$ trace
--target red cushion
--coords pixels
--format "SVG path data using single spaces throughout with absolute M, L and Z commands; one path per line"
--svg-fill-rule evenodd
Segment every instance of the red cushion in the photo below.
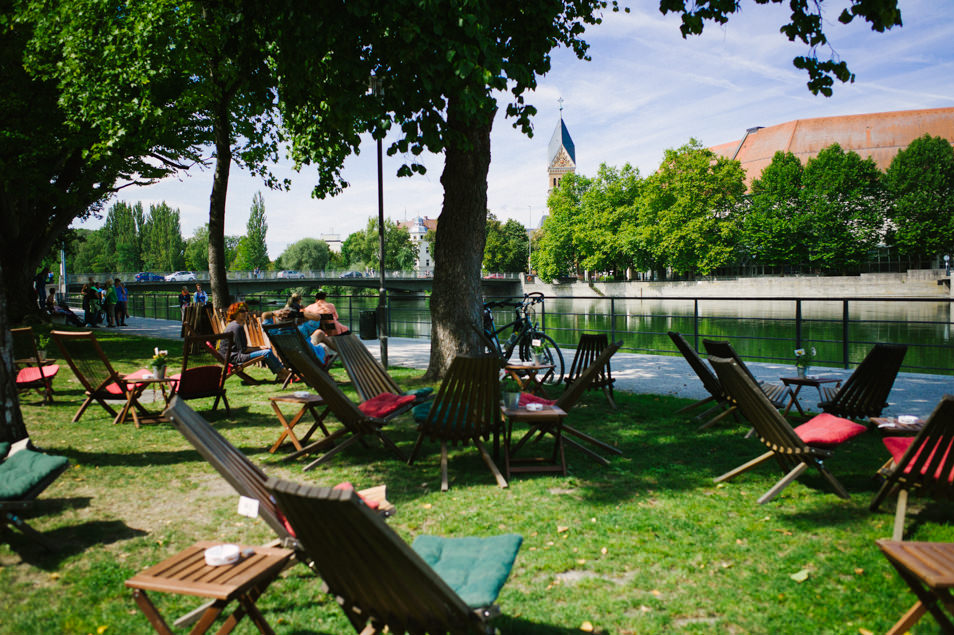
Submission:
M 827 413 L 823 413 L 814 417 L 807 422 L 795 428 L 795 433 L 807 444 L 811 446 L 836 446 L 852 438 L 861 434 L 867 430 L 865 426 Z
M 375 417 L 383 417 L 397 410 L 407 404 L 412 404 L 415 400 L 415 395 L 403 395 L 399 396 L 392 393 L 382 393 L 373 398 L 361 403 L 358 407 L 361 412 L 368 416 Z
M 135 379 L 145 378 L 147 375 L 151 375 L 153 373 L 148 369 L 143 368 L 136 371 L 125 375 L 126 383 L 135 383 Z M 105 391 L 111 394 L 119 396 L 124 396 L 124 392 L 120 386 L 113 382 L 105 387 Z
M 543 405 L 552 405 L 556 403 L 556 401 L 547 399 L 528 393 L 521 393 L 519 400 L 519 407 L 526 407 L 528 404 L 535 403 Z
M 59 369 L 59 365 L 48 365 L 43 367 L 43 375 L 41 375 L 39 367 L 32 366 L 21 369 L 18 373 L 16 379 L 16 384 L 31 384 L 43 381 L 44 379 L 48 380 L 55 376 Z
M 364 502 L 366 506 L 373 510 L 377 510 L 379 506 L 379 501 L 371 501 L 362 496 L 360 493 L 357 493 L 358 497 Z M 341 482 L 332 489 L 341 490 L 354 491 L 353 485 L 349 482 Z
M 916 437 L 885 437 L 883 441 L 895 463 L 899 463 L 904 454 L 914 441 Z M 948 461 L 948 456 L 951 452 L 954 441 L 948 441 L 947 445 L 940 448 L 945 453 L 934 475 L 935 479 L 954 484 L 954 472 L 944 475 L 941 470 Z M 930 454 L 921 469 L 920 474 L 927 474 L 928 467 L 933 460 L 938 448 L 936 444 L 931 450 Z M 903 473 L 910 473 L 915 462 L 925 448 L 921 447 L 916 452 Z

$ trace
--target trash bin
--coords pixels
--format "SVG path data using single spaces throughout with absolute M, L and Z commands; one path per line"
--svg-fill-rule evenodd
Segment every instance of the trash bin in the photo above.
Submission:
M 377 339 L 377 324 L 376 311 L 372 310 L 367 311 L 361 311 L 359 317 L 359 335 L 362 340 L 372 340 Z

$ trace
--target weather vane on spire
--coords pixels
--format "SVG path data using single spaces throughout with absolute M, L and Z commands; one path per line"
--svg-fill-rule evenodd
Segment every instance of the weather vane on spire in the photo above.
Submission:
M 562 97 L 558 98 L 559 108 L 559 109 L 562 114 L 563 109 L 563 105 L 564 99 Z

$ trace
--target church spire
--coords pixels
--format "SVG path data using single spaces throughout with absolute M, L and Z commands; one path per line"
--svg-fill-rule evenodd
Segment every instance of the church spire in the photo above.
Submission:
M 575 173 L 576 164 L 575 159 L 575 145 L 563 120 L 563 101 L 562 97 L 558 100 L 560 109 L 559 121 L 550 140 L 548 151 L 548 193 L 557 187 L 563 175 L 570 173 Z

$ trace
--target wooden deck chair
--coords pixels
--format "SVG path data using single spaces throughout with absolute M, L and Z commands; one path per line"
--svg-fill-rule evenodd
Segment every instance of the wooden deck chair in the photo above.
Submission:
M 248 368 L 259 363 L 258 359 L 252 359 L 238 364 L 232 363 L 226 358 L 218 348 L 210 347 L 206 344 L 209 354 L 220 364 L 226 368 L 226 379 L 236 376 L 240 378 L 243 384 L 248 385 L 258 385 L 263 382 L 249 375 L 245 372 Z M 234 346 L 234 339 L 231 334 L 222 329 L 213 329 L 216 336 L 228 337 L 230 343 L 229 350 L 232 350 Z M 187 323 L 184 328 L 187 337 L 192 337 L 198 335 Z
M 334 314 L 328 313 L 319 314 L 319 328 L 326 334 L 330 336 L 337 336 L 337 326 L 335 322 Z
M 383 393 L 402 394 L 414 394 L 416 404 L 431 398 L 433 389 L 429 387 L 413 391 L 403 391 L 368 349 L 355 334 L 350 332 L 336 337 L 335 341 L 341 361 L 354 387 L 361 399 L 366 400 L 371 399 Z
M 903 361 L 907 349 L 906 345 L 877 343 L 845 382 L 838 389 L 821 387 L 822 400 L 818 405 L 824 411 L 841 417 L 856 418 L 879 416 L 887 405 L 887 399 Z
M 175 427 L 199 453 L 235 490 L 238 494 L 258 501 L 258 514 L 277 536 L 283 546 L 294 548 L 294 533 L 276 506 L 265 487 L 267 477 L 263 470 L 213 428 L 204 418 L 193 410 L 182 400 L 174 397 L 165 413 Z M 386 498 L 385 485 L 358 492 L 366 502 L 384 516 L 392 514 L 395 508 Z
M 268 339 L 264 333 L 260 315 L 249 312 L 244 326 L 247 342 L 250 347 L 259 348 L 266 348 L 270 347 Z
M 892 540 L 902 540 L 909 492 L 922 492 L 935 498 L 954 499 L 954 395 L 945 395 L 933 411 L 922 429 L 915 437 L 886 437 L 882 439 L 893 460 L 893 466 L 882 471 L 887 479 L 870 503 L 870 510 L 875 512 L 887 496 L 897 490 L 898 498 Z
M 397 635 L 408 633 L 461 635 L 492 632 L 489 621 L 500 612 L 495 602 L 512 568 L 523 537 L 514 534 L 480 537 L 445 538 L 421 535 L 409 546 L 353 493 L 297 484 L 270 478 L 266 485 L 295 532 L 305 556 L 313 561 L 328 593 L 338 602 L 356 632 L 371 635 L 387 632 Z
M 581 333 L 579 342 L 569 371 L 564 377 L 564 381 L 567 386 L 571 385 L 603 350 L 608 346 L 608 336 L 603 333 L 595 334 Z M 588 386 L 587 390 L 602 390 L 612 408 L 618 409 L 613 397 L 613 387 L 615 380 L 612 376 L 611 365 L 608 359 L 606 364 L 599 369 Z
M 680 333 L 669 331 L 669 336 L 690 366 L 697 375 L 710 396 L 687 406 L 677 411 L 676 415 L 691 411 L 700 406 L 712 403 L 711 407 L 695 417 L 697 421 L 702 421 L 715 411 L 715 415 L 708 419 L 700 426 L 699 431 L 714 425 L 727 416 L 735 413 L 737 407 L 732 404 L 712 370 Z
M 589 387 L 589 383 L 596 377 L 612 356 L 623 345 L 621 340 L 604 347 L 600 353 L 566 389 L 562 395 L 556 400 L 543 399 L 527 393 L 522 393 L 520 399 L 520 407 L 534 402 L 557 406 L 569 414 L 573 408 Z M 609 465 L 609 461 L 598 453 L 580 443 L 571 437 L 575 437 L 609 452 L 619 455 L 624 454 L 620 449 L 583 432 L 571 425 L 564 420 L 562 424 L 562 435 L 563 443 L 575 448 L 603 465 Z M 529 435 L 523 437 L 512 449 L 513 454 L 517 452 L 529 438 Z M 541 427 L 541 434 L 547 434 L 549 430 Z
M 833 448 L 866 431 L 865 426 L 825 413 L 819 414 L 793 430 L 775 406 L 735 360 L 715 357 L 709 359 L 727 395 L 738 405 L 739 411 L 753 427 L 761 442 L 769 448 L 768 452 L 716 478 L 717 483 L 729 480 L 773 458 L 777 460 L 785 474 L 772 488 L 757 500 L 760 505 L 770 501 L 809 467 L 815 467 L 832 486 L 839 497 L 847 499 L 849 495 L 842 485 L 826 468 L 823 461 L 833 453 Z
M 285 331 L 298 330 L 298 326 L 293 322 L 289 321 L 268 325 L 264 325 L 263 329 L 270 342 L 272 348 L 276 355 L 282 363 L 285 369 L 289 372 L 282 385 L 283 390 L 292 382 L 303 381 L 301 374 L 283 355 L 281 347 L 273 341 L 272 337 L 275 332 Z M 316 355 L 312 355 L 314 360 L 322 370 L 327 371 L 334 363 L 338 359 L 337 354 L 333 351 L 326 351 L 325 358 L 323 362 L 318 359 Z
M 475 357 L 458 356 L 453 361 L 441 384 L 434 401 L 425 404 L 426 414 L 419 417 L 419 434 L 407 464 L 412 464 L 419 452 L 425 437 L 441 443 L 441 491 L 447 491 L 449 487 L 447 469 L 448 457 L 447 444 L 464 444 L 473 443 L 495 478 L 499 487 L 505 488 L 509 485 L 480 440 L 494 435 L 495 446 L 501 419 L 500 401 L 499 366 L 495 358 L 484 356 Z
M 86 399 L 72 418 L 72 422 L 77 422 L 92 402 L 98 403 L 112 416 L 118 419 L 119 415 L 105 400 L 127 400 L 129 387 L 137 378 L 150 373 L 144 368 L 127 375 L 121 375 L 114 370 L 92 331 L 69 332 L 53 330 L 50 338 L 55 342 L 77 379 L 84 388 Z M 137 402 L 133 405 L 146 415 L 145 409 Z
M 18 393 L 35 389 L 43 398 L 45 404 L 53 403 L 53 393 L 52 382 L 58 372 L 59 368 L 55 359 L 41 359 L 37 348 L 35 336 L 31 327 L 24 327 L 11 329 L 14 362 L 16 367 L 16 386 Z
M 32 448 L 27 437 L 15 443 L 0 442 L 0 530 L 10 526 L 15 527 L 26 536 L 36 541 L 51 551 L 55 547 L 39 533 L 20 517 L 25 512 L 29 512 L 35 505 L 37 497 L 68 468 L 69 463 L 67 458 L 44 453 Z
M 954 633 L 954 623 L 948 615 L 954 616 L 954 599 L 951 595 L 951 589 L 954 589 L 954 543 L 926 542 L 907 542 L 883 540 L 877 540 L 876 543 L 918 600 L 895 624 L 886 635 L 902 635 L 909 632 L 925 613 L 930 612 L 937 621 L 943 633 Z
M 221 362 L 222 358 L 228 358 L 232 345 L 232 338 L 230 334 L 220 335 L 190 335 L 185 338 L 183 348 L 183 361 L 181 371 L 169 378 L 177 381 L 172 386 L 173 394 L 178 395 L 181 400 L 216 397 L 211 410 L 215 411 L 221 399 L 227 414 L 231 413 L 226 393 L 225 382 L 228 377 L 228 365 Z M 226 353 L 220 356 L 211 354 L 213 350 L 218 351 L 219 341 L 225 341 Z
M 326 406 L 344 427 L 325 438 L 306 446 L 301 450 L 287 455 L 287 460 L 325 450 L 323 455 L 305 466 L 306 471 L 318 466 L 355 443 L 364 441 L 368 438 L 376 438 L 403 461 L 406 457 L 382 430 L 389 420 L 407 411 L 414 402 L 414 396 L 401 396 L 385 393 L 357 405 L 343 393 L 329 374 L 322 370 L 310 346 L 297 328 L 286 330 L 273 330 L 270 334 L 273 344 L 279 349 L 281 356 L 299 372 L 304 382 L 321 396 Z
M 719 341 L 703 339 L 703 345 L 710 359 L 714 357 L 733 360 L 742 370 L 761 390 L 776 408 L 784 408 L 791 399 L 791 390 L 783 384 L 778 384 L 756 380 L 754 376 L 741 359 L 728 341 Z

